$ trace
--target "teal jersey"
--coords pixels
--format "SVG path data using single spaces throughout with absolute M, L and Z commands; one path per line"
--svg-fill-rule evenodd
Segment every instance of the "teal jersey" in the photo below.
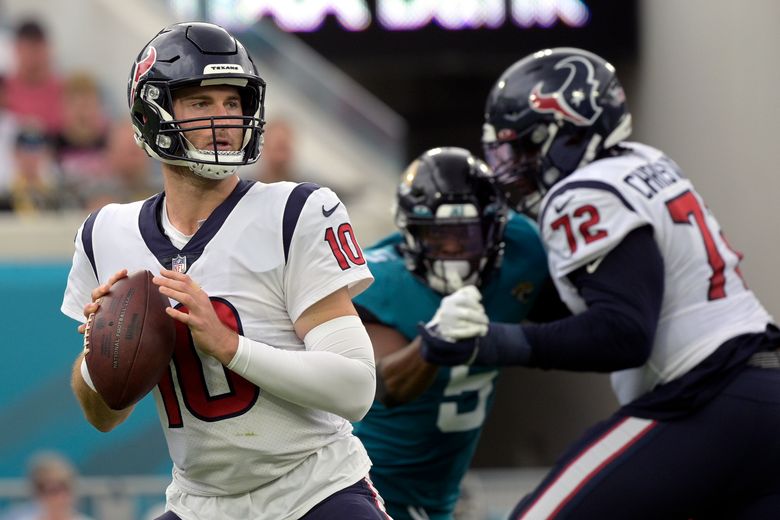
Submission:
M 371 478 L 390 508 L 389 512 L 396 520 L 410 518 L 404 506 L 422 507 L 432 519 L 450 517 L 459 496 L 459 485 L 470 464 L 484 422 L 493 402 L 497 369 L 493 367 L 440 367 L 434 382 L 422 395 L 410 403 L 389 408 L 376 401 L 364 419 L 354 425 L 356 434 L 364 444 L 373 462 Z M 394 328 L 410 340 L 417 336 L 417 323 L 429 321 L 437 310 L 442 297 L 409 272 L 397 247 L 403 240 L 396 232 L 363 252 L 375 280 L 370 288 L 355 298 L 355 304 L 370 312 L 384 325 Z M 546 258 L 536 226 L 524 216 L 512 213 L 505 231 L 505 251 L 502 267 L 495 271 L 482 291 L 484 307 L 491 321 L 518 323 L 526 316 L 547 275 Z

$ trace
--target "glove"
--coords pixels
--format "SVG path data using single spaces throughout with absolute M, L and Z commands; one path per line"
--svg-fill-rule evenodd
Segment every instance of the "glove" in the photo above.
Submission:
M 475 286 L 466 286 L 443 298 L 438 309 L 433 318 L 426 326 L 431 330 L 435 329 L 435 334 L 443 339 L 456 340 L 478 336 L 483 336 L 487 333 L 489 320 L 481 303 L 482 295 Z
M 487 334 L 483 336 L 476 336 L 458 341 L 454 341 L 441 336 L 437 325 L 429 326 L 418 325 L 418 329 L 421 339 L 421 355 L 427 362 L 442 366 L 470 365 L 481 366 L 534 366 L 531 347 L 521 324 L 491 323 L 487 328 Z
M 420 322 L 418 329 L 421 339 L 421 356 L 428 362 L 436 365 L 447 366 L 467 365 L 472 363 L 478 354 L 478 336 L 459 341 L 453 341 L 447 338 L 441 336 L 438 330 L 438 325 L 424 325 Z

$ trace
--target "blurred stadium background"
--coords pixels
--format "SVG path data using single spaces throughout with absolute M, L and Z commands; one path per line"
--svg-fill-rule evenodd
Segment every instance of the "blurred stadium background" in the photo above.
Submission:
M 163 26 L 180 20 L 205 19 L 231 27 L 248 46 L 268 84 L 267 119 L 284 119 L 295 127 L 296 171 L 334 188 L 346 202 L 364 247 L 392 229 L 390 210 L 396 179 L 407 161 L 433 145 L 458 145 L 478 153 L 483 101 L 495 78 L 515 60 L 541 47 L 570 45 L 588 48 L 614 62 L 625 87 L 635 122 L 634 138 L 664 149 L 684 168 L 718 217 L 732 245 L 746 255 L 742 266 L 748 283 L 775 316 L 780 315 L 777 195 L 780 191 L 778 131 L 780 73 L 774 51 L 780 47 L 780 3 L 770 0 L 741 2 L 701 0 L 414 0 L 286 1 L 240 0 L 61 0 L 0 0 L 0 77 L 14 71 L 13 30 L 20 20 L 34 18 L 47 29 L 55 71 L 62 75 L 85 70 L 98 82 L 107 117 L 115 121 L 126 119 L 126 76 L 138 50 Z M 0 367 L 0 511 L 28 497 L 26 462 L 40 450 L 56 450 L 72 460 L 80 476 L 81 510 L 98 519 L 131 520 L 147 518 L 162 501 L 171 466 L 150 397 L 144 400 L 128 422 L 108 435 L 88 428 L 68 387 L 70 364 L 81 347 L 74 323 L 59 313 L 75 232 L 88 208 L 72 208 L 48 212 L 0 212 L 0 321 L 3 361 Z M 486 427 L 469 480 L 473 519 L 501 518 L 575 435 L 615 406 L 605 376 L 545 373 L 514 369 L 502 372 L 496 406 Z

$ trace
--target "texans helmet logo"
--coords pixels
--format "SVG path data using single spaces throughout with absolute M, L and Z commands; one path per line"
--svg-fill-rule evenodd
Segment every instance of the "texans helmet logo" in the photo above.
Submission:
M 145 56 L 135 64 L 133 73 L 129 99 L 131 104 L 133 103 L 135 91 L 138 84 L 142 77 L 148 73 L 156 61 L 157 55 L 156 49 L 151 46 L 147 48 Z
M 534 111 L 542 113 L 553 113 L 578 126 L 587 126 L 593 124 L 603 110 L 595 103 L 599 81 L 595 79 L 594 67 L 587 58 L 580 56 L 571 56 L 562 60 L 555 65 L 554 70 L 568 69 L 568 76 L 561 86 L 553 92 L 542 92 L 543 82 L 538 83 L 533 89 L 529 98 L 529 104 Z

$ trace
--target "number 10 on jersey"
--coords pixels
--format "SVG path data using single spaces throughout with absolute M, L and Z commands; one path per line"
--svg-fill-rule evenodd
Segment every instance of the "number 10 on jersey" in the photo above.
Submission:
M 342 223 L 335 231 L 333 227 L 326 228 L 324 240 L 328 243 L 335 258 L 342 270 L 346 270 L 350 268 L 351 264 L 358 265 L 366 264 L 362 251 L 359 246 L 350 223 Z

